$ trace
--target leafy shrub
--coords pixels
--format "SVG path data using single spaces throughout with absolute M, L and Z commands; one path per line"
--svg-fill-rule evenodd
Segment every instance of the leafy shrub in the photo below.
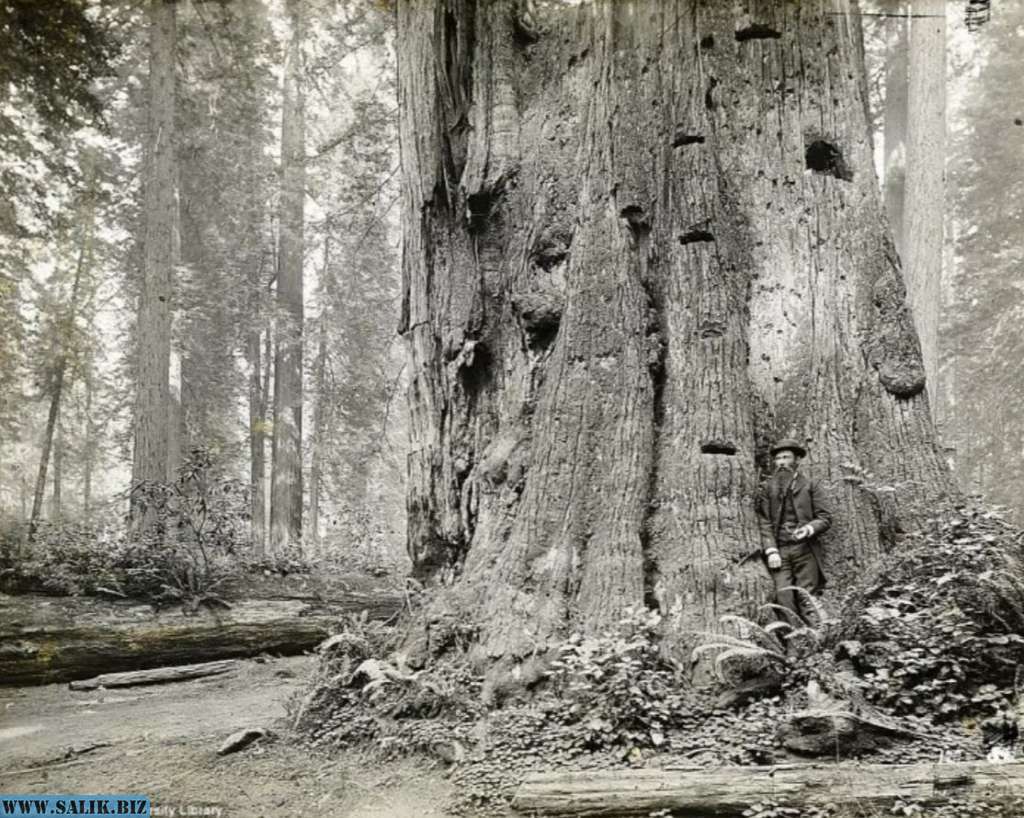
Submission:
M 31 543 L 11 537 L 0 538 L 4 590 L 77 595 L 104 594 L 137 598 L 199 600 L 210 594 L 222 581 L 237 572 L 238 561 L 247 544 L 248 496 L 244 484 L 218 476 L 207 451 L 195 448 L 181 468 L 174 483 L 143 483 L 136 487 L 132 495 L 137 508 L 147 513 L 148 526 L 143 530 L 126 529 L 122 524 L 67 520 L 59 523 L 40 522 Z
M 96 523 L 68 520 L 57 524 L 42 522 L 38 524 L 33 542 L 23 541 L 7 552 L 3 589 L 12 592 L 37 592 L 59 595 L 95 594 L 105 588 L 119 591 L 118 573 L 116 567 L 123 558 L 126 544 L 118 529 Z
M 1011 698 L 1015 668 L 1024 661 L 1024 552 L 1019 534 L 992 511 L 971 507 L 935 523 L 930 533 L 908 537 L 901 552 L 888 560 L 848 602 L 845 630 L 856 646 L 853 659 L 864 680 L 868 698 L 899 713 L 933 714 L 945 718 L 1003 708 Z
M 667 731 L 690 713 L 692 703 L 685 689 L 681 689 L 679 674 L 663 660 L 658 639 L 661 617 L 657 612 L 637 611 L 629 614 L 619 625 L 618 632 L 588 639 L 574 633 L 561 647 L 559 658 L 550 664 L 550 695 L 562 700 L 563 705 L 551 712 L 566 725 L 573 725 L 583 745 L 590 749 L 609 746 L 634 747 L 659 747 L 664 744 Z
M 208 450 L 195 447 L 179 469 L 176 481 L 172 483 L 144 482 L 132 488 L 132 502 L 137 518 L 145 520 L 145 527 L 131 537 L 139 558 L 135 566 L 135 577 L 149 593 L 165 598 L 186 599 L 204 599 L 224 581 L 237 572 L 238 563 L 248 546 L 249 496 L 245 483 L 219 475 Z

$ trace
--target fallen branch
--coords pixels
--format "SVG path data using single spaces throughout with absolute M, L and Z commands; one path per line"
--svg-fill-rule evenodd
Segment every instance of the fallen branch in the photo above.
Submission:
M 148 670 L 103 674 L 87 680 L 73 681 L 69 683 L 69 689 L 78 691 L 94 690 L 100 687 L 111 688 L 157 684 L 188 680 L 222 674 L 237 667 L 236 660 L 223 660 L 206 663 L 157 668 Z

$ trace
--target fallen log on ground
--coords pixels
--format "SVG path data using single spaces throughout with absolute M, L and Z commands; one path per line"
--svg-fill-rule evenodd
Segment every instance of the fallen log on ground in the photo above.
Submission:
M 237 667 L 237 660 L 220 660 L 206 663 L 153 668 L 154 669 L 103 674 L 85 680 L 71 681 L 68 688 L 75 691 L 92 690 L 100 688 L 114 688 L 160 684 L 189 680 L 223 674 Z
M 671 811 L 672 816 L 697 818 L 712 815 L 724 818 L 741 815 L 753 803 L 771 801 L 781 806 L 806 807 L 829 804 L 883 807 L 886 815 L 896 799 L 939 805 L 951 799 L 969 798 L 993 803 L 1006 802 L 1024 795 L 1024 763 L 1000 764 L 970 762 L 964 763 L 899 765 L 803 764 L 756 767 L 646 769 L 588 772 L 556 772 L 532 774 L 518 787 L 512 806 L 524 814 L 550 816 L 620 816 L 645 815 L 660 810 Z
M 149 604 L 72 597 L 10 596 L 0 594 L 0 685 L 42 684 L 88 678 L 99 674 L 252 656 L 263 652 L 290 656 L 313 647 L 336 630 L 341 615 L 367 610 L 370 619 L 381 620 L 393 616 L 402 606 L 402 595 L 392 592 L 342 594 L 329 600 L 309 599 L 286 599 L 232 600 L 230 609 L 202 609 L 188 614 L 180 606 L 155 612 Z

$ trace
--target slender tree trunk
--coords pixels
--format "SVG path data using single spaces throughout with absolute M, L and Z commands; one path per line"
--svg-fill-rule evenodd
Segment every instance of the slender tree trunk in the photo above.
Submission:
M 60 522 L 62 515 L 63 456 L 64 445 L 63 424 L 58 416 L 56 424 L 55 440 L 53 458 L 53 470 L 51 504 L 51 519 L 55 522 Z
M 726 613 L 749 612 L 769 595 L 771 582 L 756 555 L 762 541 L 752 499 L 773 437 L 794 436 L 810 448 L 808 469 L 835 498 L 836 524 L 825 540 L 830 580 L 840 587 L 892 544 L 895 531 L 915 526 L 951 488 L 929 418 L 924 372 L 867 140 L 860 50 L 846 0 L 825 7 L 779 0 L 749 7 L 684 0 L 539 5 L 468 0 L 399 0 L 397 41 L 403 181 L 403 332 L 410 362 L 409 548 L 417 576 L 451 589 L 436 592 L 434 604 L 463 610 L 479 626 L 479 659 L 511 663 L 545 650 L 570 631 L 599 632 L 632 608 L 657 605 L 684 642 Z
M 310 492 L 309 531 L 315 545 L 319 547 L 321 540 L 319 523 L 320 517 L 323 450 L 327 410 L 324 397 L 327 368 L 327 351 L 325 309 L 321 307 L 321 312 L 318 323 L 318 348 L 315 366 L 315 383 L 316 404 L 314 413 L 310 476 Z M 325 240 L 325 271 L 327 262 L 327 240 Z
M 148 481 L 166 482 L 174 471 L 171 450 L 178 413 L 173 410 L 170 387 L 171 329 L 174 290 L 173 277 L 177 212 L 174 143 L 176 20 L 174 0 L 152 0 L 149 5 L 150 59 L 149 88 L 149 115 L 144 182 L 144 221 L 145 225 L 143 278 L 136 329 L 137 343 L 136 390 L 132 486 Z M 147 522 L 136 515 L 136 523 L 142 525 Z
M 42 516 L 47 474 L 59 415 L 61 396 L 63 392 L 66 364 L 63 351 L 56 364 L 56 368 L 51 386 L 51 396 L 40 459 L 33 497 L 32 511 L 29 529 L 29 539 L 33 539 Z
M 280 229 L 277 281 L 278 324 L 274 372 L 274 409 L 270 525 L 272 547 L 277 552 L 301 547 L 303 500 L 302 473 L 302 420 L 303 282 L 302 278 L 305 181 L 304 108 L 301 56 L 304 28 L 302 3 L 297 0 L 288 0 L 287 6 L 292 29 L 286 61 L 282 118 L 282 171 L 279 219 Z
M 321 281 L 321 287 L 324 294 L 318 322 L 318 347 L 315 368 L 315 385 L 316 403 L 314 413 L 314 424 L 311 456 L 309 524 L 314 544 L 319 547 L 321 543 L 320 526 L 319 527 L 321 501 L 324 439 L 328 415 L 328 407 L 324 398 L 327 378 L 327 340 L 326 325 L 328 312 L 326 305 L 328 300 L 326 283 L 329 275 L 330 253 L 330 235 L 324 235 Z
M 249 334 L 247 342 L 247 355 L 250 369 L 249 384 L 251 527 L 251 532 L 254 550 L 261 555 L 266 552 L 266 483 L 265 468 L 266 402 L 265 393 L 262 386 L 263 364 L 261 353 L 261 333 L 257 328 Z
M 906 141 L 908 94 L 908 23 L 905 13 L 905 6 L 902 1 L 889 4 L 886 8 L 894 17 L 890 20 L 893 29 L 886 59 L 884 126 L 884 186 L 886 211 L 898 251 L 903 258 L 903 221 L 906 173 Z
M 80 234 L 78 251 L 71 291 L 65 314 L 58 323 L 57 357 L 54 363 L 53 381 L 50 386 L 50 402 L 37 473 L 28 537 L 33 537 L 41 518 L 48 466 L 53 448 L 55 433 L 59 427 L 60 409 L 67 378 L 68 347 L 73 341 L 74 324 L 77 313 L 83 275 L 92 262 L 92 245 L 95 229 L 95 171 L 91 168 L 86 168 L 88 180 L 80 213 Z M 52 509 L 54 520 L 59 516 L 60 500 L 58 465 L 55 459 L 55 472 L 53 478 L 53 502 Z
M 88 519 L 92 510 L 92 485 L 95 456 L 95 439 L 94 424 L 92 415 L 94 396 L 94 379 L 91 364 L 85 379 L 85 414 L 83 456 L 83 477 L 82 498 L 83 516 Z
M 945 28 L 946 0 L 913 0 L 909 42 L 910 55 L 908 97 L 906 183 L 906 206 L 903 225 L 903 257 L 908 295 L 921 345 L 925 369 L 934 408 L 938 392 L 938 327 L 941 304 L 945 179 Z

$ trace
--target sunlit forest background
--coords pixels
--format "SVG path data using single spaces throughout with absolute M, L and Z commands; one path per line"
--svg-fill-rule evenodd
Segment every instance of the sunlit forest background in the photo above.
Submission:
M 186 519 L 173 498 L 207 493 L 231 555 L 273 568 L 303 560 L 398 574 L 406 568 L 404 484 L 407 426 L 402 341 L 396 334 L 401 276 L 397 204 L 399 184 L 393 10 L 387 2 L 252 0 L 177 3 L 161 36 L 146 2 L 8 0 L 0 5 L 0 484 L 0 523 L 5 571 L 30 538 L 36 542 L 36 573 L 60 584 L 47 568 L 101 542 L 110 555 L 130 547 L 131 518 L 144 508 Z M 975 19 L 958 4 L 947 18 L 943 149 L 926 160 L 945 168 L 938 383 L 929 384 L 942 439 L 963 488 L 1001 505 L 1020 523 L 1024 499 L 1024 430 L 1022 424 L 1024 183 L 1019 58 L 1024 42 L 1024 3 L 1005 0 Z M 900 189 L 906 162 L 899 121 L 908 117 L 906 21 L 889 6 L 862 6 L 879 182 L 904 214 L 921 204 Z M 140 360 L 162 343 L 169 346 L 169 374 L 161 407 L 169 459 L 163 488 L 141 467 L 137 431 L 153 384 L 140 378 Z M 287 461 L 286 412 L 299 416 L 299 507 L 274 536 L 274 471 Z M 146 243 L 169 205 L 173 214 L 168 253 L 156 257 Z M 146 306 L 144 281 L 160 269 L 170 286 Z M 168 338 L 153 321 L 162 305 L 168 315 Z

